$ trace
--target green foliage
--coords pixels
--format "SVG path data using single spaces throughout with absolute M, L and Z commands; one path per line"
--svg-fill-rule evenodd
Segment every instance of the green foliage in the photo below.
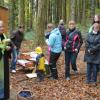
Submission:
M 98 8 L 95 10 L 96 14 L 100 14 L 100 8 Z
M 91 25 L 91 24 L 88 20 L 86 26 L 84 26 L 81 24 L 77 24 L 77 28 L 80 30 L 82 35 L 85 40 L 86 37 L 88 32 Z
M 27 32 L 25 32 L 25 40 L 35 40 L 36 35 L 35 32 L 31 31 Z
M 9 20 L 10 18 L 9 23 L 10 29 L 11 31 L 17 28 L 19 23 L 18 23 L 20 19 L 21 24 L 23 21 L 25 27 L 25 31 L 29 31 L 25 33 L 25 39 L 28 40 L 32 40 L 38 43 L 43 42 L 44 34 L 44 29 L 48 22 L 53 22 L 57 26 L 59 19 L 63 18 L 66 24 L 71 18 L 74 15 L 76 22 L 78 23 L 77 26 L 82 33 L 83 37 L 85 37 L 87 32 L 88 32 L 89 28 L 91 25 L 91 18 L 90 20 L 91 14 L 91 10 L 97 14 L 99 14 L 100 13 L 100 9 L 97 7 L 100 7 L 99 3 L 100 3 L 98 0 L 93 0 L 95 1 L 95 5 L 94 9 L 89 9 L 92 8 L 93 2 L 90 0 L 76 0 L 75 6 L 75 10 L 74 8 L 73 11 L 75 14 L 71 14 L 72 11 L 71 11 L 73 7 L 72 8 L 73 2 L 71 5 L 71 0 L 4 0 L 0 0 L 0 4 L 1 3 L 5 5 L 8 5 L 11 12 L 10 15 Z M 23 1 L 24 4 L 25 2 L 25 6 L 24 6 L 19 5 L 23 3 L 21 2 Z M 84 3 L 85 5 L 87 7 L 84 7 Z M 25 18 L 23 17 L 25 14 Z M 24 8 L 23 9 L 23 10 L 20 9 Z M 21 15 L 21 16 L 18 15 L 22 14 Z M 18 12 L 21 11 L 20 13 Z M 38 26 L 37 24 L 38 22 Z M 35 31 L 37 32 L 34 32 Z M 36 33 L 38 34 L 35 34 Z

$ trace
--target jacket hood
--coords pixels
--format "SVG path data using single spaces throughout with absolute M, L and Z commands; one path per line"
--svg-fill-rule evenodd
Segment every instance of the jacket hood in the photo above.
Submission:
M 60 33 L 59 28 L 55 28 L 55 29 L 51 31 L 51 34 L 56 34 L 56 35 Z

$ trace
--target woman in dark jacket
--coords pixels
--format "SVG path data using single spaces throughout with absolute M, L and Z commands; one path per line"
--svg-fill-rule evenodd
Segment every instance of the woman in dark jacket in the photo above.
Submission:
M 93 25 L 93 31 L 92 32 L 88 34 L 86 42 L 86 47 L 84 60 L 87 62 L 87 83 L 94 82 L 96 82 L 97 78 L 97 67 L 100 66 L 100 24 L 96 23 Z

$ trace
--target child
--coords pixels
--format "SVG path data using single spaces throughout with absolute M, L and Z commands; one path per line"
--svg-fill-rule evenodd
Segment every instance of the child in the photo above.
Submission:
M 86 43 L 85 58 L 84 59 L 87 63 L 87 79 L 86 83 L 89 83 L 87 84 L 91 83 L 95 83 L 97 80 L 97 69 L 100 65 L 100 24 L 98 23 L 94 23 L 92 32 L 89 33 L 87 37 Z
M 74 69 L 75 74 L 79 73 L 78 72 L 76 62 L 77 56 L 79 52 L 81 46 L 83 42 L 82 38 L 81 33 L 80 31 L 76 29 L 76 25 L 75 21 L 71 20 L 70 22 L 69 20 L 69 26 L 68 24 L 69 28 L 67 32 L 66 31 L 65 44 L 65 48 L 64 46 L 65 52 L 65 74 L 66 80 L 70 80 L 70 64 L 71 64 L 73 71 Z
M 44 80 L 45 72 L 46 72 L 45 65 L 45 58 L 43 53 L 41 47 L 36 47 L 35 51 L 37 55 L 36 60 L 36 70 L 37 76 L 39 81 L 43 81 Z

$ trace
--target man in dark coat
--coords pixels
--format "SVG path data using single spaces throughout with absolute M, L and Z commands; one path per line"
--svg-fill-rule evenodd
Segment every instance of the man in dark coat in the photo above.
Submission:
M 100 24 L 96 23 L 93 25 L 93 31 L 92 32 L 88 34 L 86 42 L 86 47 L 84 60 L 87 62 L 87 81 L 85 82 L 89 83 L 93 82 L 93 83 L 97 81 L 97 67 L 99 71 L 98 65 L 99 67 L 100 65 Z M 92 74 L 93 72 L 93 76 Z
M 11 72 L 15 73 L 16 71 L 16 67 L 17 57 L 18 57 L 21 44 L 24 38 L 24 33 L 23 35 L 24 29 L 24 27 L 23 26 L 19 26 L 17 31 L 11 33 L 11 41 L 13 49 L 12 50 L 12 57 L 11 68 Z

